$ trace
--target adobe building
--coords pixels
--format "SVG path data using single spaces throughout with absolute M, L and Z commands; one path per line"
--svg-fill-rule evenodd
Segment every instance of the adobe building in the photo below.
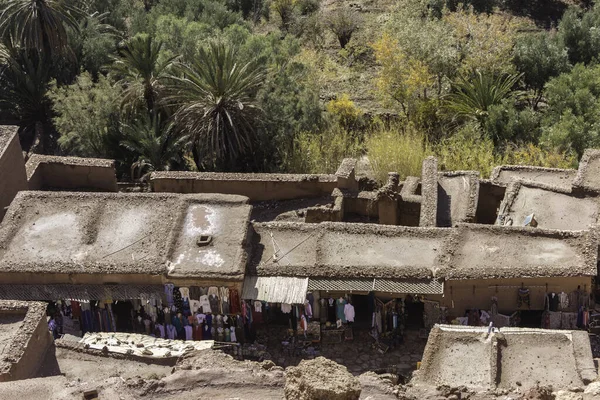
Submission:
M 154 333 L 166 314 L 207 315 L 229 318 L 228 329 L 241 329 L 248 341 L 267 313 L 297 331 L 305 316 L 313 330 L 351 336 L 354 329 L 391 337 L 429 329 L 438 323 L 572 329 L 588 327 L 594 309 L 595 279 L 598 275 L 597 186 L 593 175 L 600 153 L 588 150 L 578 171 L 509 166 L 496 167 L 490 179 L 482 179 L 477 171 L 439 171 L 435 157 L 424 159 L 421 177 L 408 177 L 403 181 L 392 171 L 386 184 L 375 190 L 359 178 L 356 159 L 344 159 L 335 175 L 156 172 L 151 175 L 149 193 L 122 193 L 111 160 L 33 156 L 27 163 L 15 162 L 20 151 L 13 133 L 0 149 L 0 164 L 22 172 L 21 179 L 9 182 L 1 200 L 10 205 L 0 225 L 0 299 L 48 302 L 74 307 L 79 316 L 90 310 L 95 321 L 85 321 L 85 330 L 128 330 Z M 212 331 L 220 340 L 227 341 L 224 331 Z

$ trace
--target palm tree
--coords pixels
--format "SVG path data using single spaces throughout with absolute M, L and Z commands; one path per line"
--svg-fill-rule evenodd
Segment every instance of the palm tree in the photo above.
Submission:
M 211 43 L 208 49 L 201 49 L 197 58 L 189 65 L 179 64 L 177 69 L 180 75 L 172 77 L 170 91 L 166 101 L 177 109 L 174 115 L 174 119 L 179 131 L 192 134 L 194 159 L 199 168 L 203 165 L 208 167 L 235 169 L 238 157 L 246 153 L 251 149 L 255 138 L 256 126 L 262 113 L 257 103 L 256 94 L 265 80 L 265 70 L 257 64 L 249 62 L 242 65 L 238 64 L 236 50 L 221 43 Z
M 49 58 L 55 55 L 64 54 L 68 49 L 67 28 L 71 28 L 77 33 L 79 28 L 77 20 L 82 14 L 81 10 L 69 4 L 69 0 L 5 0 L 0 16 L 0 35 L 6 44 L 8 38 L 12 38 L 13 42 L 26 49 L 39 51 Z
M 50 104 L 46 95 L 48 90 L 49 72 L 40 56 L 34 53 L 8 45 L 4 46 L 0 45 L 0 116 L 4 123 L 17 124 L 25 129 L 25 133 L 35 133 L 34 142 L 38 142 L 43 151 L 46 146 L 46 138 L 44 134 L 44 124 L 48 122 Z
M 520 91 L 513 91 L 514 87 L 521 78 L 523 74 L 508 74 L 501 76 L 496 76 L 476 70 L 470 80 L 462 76 L 454 85 L 454 91 L 446 97 L 446 102 L 447 108 L 460 118 L 474 119 L 483 124 L 491 106 L 499 104 L 506 98 L 519 96 Z
M 119 51 L 119 56 L 114 59 L 113 71 L 120 79 L 118 83 L 125 87 L 122 103 L 122 108 L 131 112 L 138 110 L 140 106 L 144 105 L 150 115 L 157 114 L 158 101 L 164 88 L 164 81 L 168 75 L 176 57 L 172 57 L 161 61 L 159 57 L 163 42 L 155 41 L 148 35 L 139 35 L 130 40 L 124 48 Z
M 181 153 L 188 145 L 188 135 L 173 135 L 172 123 L 163 123 L 159 114 L 152 117 L 146 116 L 129 125 L 123 125 L 124 140 L 121 141 L 121 145 L 132 152 L 137 155 L 137 159 L 131 166 L 131 177 L 144 179 L 151 172 L 157 170 L 168 170 L 181 162 Z

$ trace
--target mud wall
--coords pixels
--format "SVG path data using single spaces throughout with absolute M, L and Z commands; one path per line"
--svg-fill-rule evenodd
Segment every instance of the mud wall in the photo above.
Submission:
M 479 185 L 479 192 L 476 215 L 475 219 L 477 223 L 484 224 L 495 224 L 498 214 L 498 210 L 504 197 L 506 189 L 505 187 L 493 184 L 490 180 L 480 180 Z
M 26 313 L 21 327 L 11 342 L 5 344 L 8 348 L 5 352 L 4 360 L 10 360 L 2 366 L 0 373 L 0 382 L 32 378 L 39 368 L 52 341 L 51 335 L 48 330 L 45 311 L 46 307 L 45 303 L 11 302 L 0 302 L 0 309 L 4 312 Z
M 301 198 L 319 197 L 330 194 L 337 186 L 337 178 L 333 175 L 303 175 L 281 174 L 254 174 L 220 173 L 170 172 L 154 172 L 151 177 L 151 188 L 155 192 L 192 193 L 215 193 L 244 195 L 252 201 L 283 200 Z
M 6 212 L 5 208 L 8 207 L 17 193 L 22 190 L 27 190 L 28 186 L 24 160 L 17 133 L 17 128 L 10 126 L 0 127 L 0 221 L 2 220 Z
M 509 314 L 518 310 L 544 310 L 545 294 L 553 292 L 557 293 L 563 291 L 567 293 L 574 291 L 579 287 L 589 293 L 592 282 L 592 277 L 557 277 L 551 278 L 469 280 L 451 281 L 446 281 L 444 285 L 444 295 L 439 304 L 448 308 L 448 315 L 452 317 L 464 316 L 465 310 L 474 308 L 486 310 L 490 310 L 492 296 L 498 297 L 498 311 L 502 314 Z M 523 305 L 519 307 L 517 301 L 517 292 L 520 287 L 528 288 L 530 292 L 530 307 Z
M 29 159 L 26 166 L 30 190 L 88 190 L 104 192 L 117 192 L 118 190 L 114 160 L 68 157 L 62 157 L 38 155 L 36 154 Z

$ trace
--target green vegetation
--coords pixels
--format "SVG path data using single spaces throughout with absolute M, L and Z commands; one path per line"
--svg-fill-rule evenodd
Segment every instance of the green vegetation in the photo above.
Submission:
M 421 159 L 434 153 L 443 169 L 480 170 L 485 176 L 496 163 L 511 163 L 573 168 L 586 147 L 600 146 L 600 39 L 600 6 L 557 2 L 550 8 L 531 3 L 528 10 L 510 0 L 384 0 L 355 2 L 303 0 L 0 0 L 0 124 L 19 124 L 22 145 L 26 150 L 51 154 L 115 158 L 122 179 L 142 179 L 152 170 L 244 171 L 333 173 L 343 157 L 368 157 L 379 180 L 385 180 L 388 171 L 398 171 L 402 176 L 419 175 Z

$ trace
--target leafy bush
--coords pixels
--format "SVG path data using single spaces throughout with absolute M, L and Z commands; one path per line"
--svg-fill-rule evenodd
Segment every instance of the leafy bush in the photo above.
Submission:
M 326 105 L 326 110 L 336 121 L 343 129 L 348 131 L 356 128 L 360 121 L 363 112 L 358 108 L 348 95 L 344 93 L 340 97 L 340 98 L 329 101 Z
M 346 46 L 352 37 L 353 34 L 359 27 L 360 22 L 359 15 L 354 11 L 349 8 L 343 7 L 331 12 L 328 18 L 328 26 L 331 31 L 337 38 L 342 49 Z

